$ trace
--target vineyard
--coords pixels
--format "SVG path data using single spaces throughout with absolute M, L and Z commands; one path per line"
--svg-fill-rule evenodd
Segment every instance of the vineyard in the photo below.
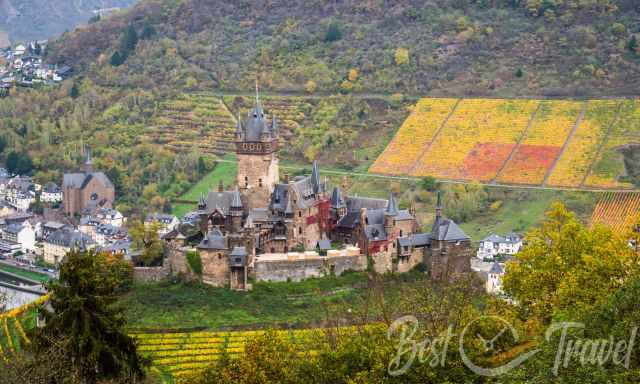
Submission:
M 156 333 L 133 333 L 132 336 L 138 340 L 139 350 L 142 355 L 148 357 L 152 362 L 152 367 L 164 376 L 169 376 L 174 379 L 185 379 L 200 372 L 208 366 L 215 362 L 224 354 L 233 359 L 243 353 L 246 345 L 251 339 L 264 334 L 262 330 L 249 331 L 217 332 L 206 331 L 194 332 Z M 306 350 L 309 345 L 317 346 L 323 339 L 323 333 L 313 329 L 303 329 L 299 330 L 279 330 L 274 332 L 276 336 L 300 345 L 300 350 Z
M 544 185 L 560 187 L 618 189 L 632 189 L 625 160 L 625 149 L 640 143 L 640 100 L 594 100 L 584 101 L 562 100 L 455 99 L 422 98 L 416 105 L 391 142 L 370 168 L 369 172 L 389 175 L 432 176 L 437 178 L 521 185 Z
M 158 109 L 158 114 L 155 119 L 155 123 L 148 127 L 145 133 L 145 139 L 157 144 L 161 144 L 177 152 L 187 152 L 196 149 L 202 153 L 221 155 L 232 150 L 236 124 L 234 118 L 219 97 L 196 94 L 182 94 L 174 99 L 162 102 Z
M 640 211 L 640 193 L 615 193 L 611 192 L 603 195 L 598 202 L 593 212 L 591 220 L 592 225 L 600 224 L 609 227 L 618 232 L 625 232 L 630 230 L 638 222 Z
M 37 311 L 37 307 L 48 299 L 48 296 L 44 296 L 29 304 L 12 310 L 5 313 L 0 313 L 0 358 L 6 361 L 12 354 L 21 349 L 23 345 L 28 345 L 30 340 L 25 330 L 34 329 L 36 325 Z

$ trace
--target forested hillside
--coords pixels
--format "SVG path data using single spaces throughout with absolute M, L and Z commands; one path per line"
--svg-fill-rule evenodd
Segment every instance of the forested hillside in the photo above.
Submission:
M 305 86 L 328 91 L 368 91 L 461 96 L 466 95 L 564 95 L 568 96 L 633 94 L 640 81 L 640 61 L 636 34 L 640 29 L 638 2 L 631 0 L 529 0 L 349 1 L 333 2 L 313 0 L 255 2 L 246 0 L 230 2 L 218 0 L 144 0 L 128 13 L 64 36 L 55 46 L 50 59 L 88 68 L 89 74 L 105 84 L 152 86 L 168 84 L 201 88 L 250 89 L 258 73 L 264 88 L 275 90 L 303 90 Z M 130 24 L 140 33 L 153 37 L 138 46 L 118 68 L 109 65 L 115 51 L 122 53 L 120 38 Z
M 232 116 L 245 112 L 257 78 L 269 108 L 282 120 L 288 136 L 284 160 L 305 161 L 320 157 L 322 164 L 366 168 L 384 148 L 419 96 L 594 97 L 634 95 L 640 84 L 640 11 L 633 0 L 479 1 L 452 0 L 434 1 L 300 1 L 144 0 L 132 8 L 66 34 L 50 44 L 47 61 L 72 65 L 76 74 L 59 88 L 18 90 L 0 102 L 0 136 L 7 145 L 1 156 L 27 156 L 33 161 L 33 172 L 39 181 L 60 180 L 61 172 L 80 166 L 82 146 L 88 144 L 95 148 L 96 163 L 114 179 L 123 207 L 167 207 L 166 201 L 183 191 L 211 167 L 213 156 L 224 146 Z M 212 149 L 203 148 L 203 142 L 211 142 Z
M 0 0 L 0 47 L 4 47 L 1 36 L 5 34 L 9 41 L 15 43 L 27 40 L 40 40 L 54 37 L 68 30 L 73 30 L 78 24 L 86 22 L 96 15 L 93 11 L 111 8 L 124 8 L 133 4 L 136 0 L 86 0 L 80 1 L 58 0 Z

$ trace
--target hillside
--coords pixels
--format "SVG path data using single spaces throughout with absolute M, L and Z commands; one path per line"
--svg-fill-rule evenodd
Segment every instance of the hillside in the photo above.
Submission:
M 479 95 L 492 97 L 613 96 L 636 94 L 640 80 L 640 56 L 629 48 L 636 48 L 640 13 L 632 1 L 557 2 L 555 9 L 512 6 L 512 2 L 411 1 L 385 2 L 352 1 L 333 3 L 318 1 L 225 2 L 218 0 L 144 0 L 133 7 L 71 32 L 50 43 L 47 61 L 72 65 L 76 75 L 57 88 L 19 89 L 0 102 L 0 134 L 10 150 L 29 155 L 37 181 L 59 181 L 62 171 L 78 168 L 82 158 L 81 148 L 87 143 L 95 149 L 96 166 L 105 169 L 115 182 L 122 209 L 148 207 L 168 209 L 167 200 L 180 195 L 211 169 L 213 157 L 224 154 L 235 117 L 250 106 L 257 77 L 268 109 L 281 121 L 287 144 L 282 154 L 285 162 L 306 163 L 317 158 L 323 166 L 365 171 L 387 145 L 419 97 L 432 95 L 456 98 Z M 603 162 L 593 169 L 604 175 L 618 173 L 620 166 L 616 140 L 603 144 Z M 504 177 L 516 177 L 506 168 Z
M 570 96 L 635 94 L 640 81 L 640 58 L 634 36 L 640 29 L 638 2 L 626 0 L 567 1 L 423 1 L 411 0 L 388 2 L 349 1 L 341 2 L 312 1 L 228 2 L 217 0 L 144 0 L 128 12 L 66 35 L 55 44 L 50 60 L 87 68 L 90 75 L 103 84 L 154 86 L 165 84 L 201 89 L 250 90 L 259 74 L 263 89 L 303 91 L 309 81 L 319 90 L 333 92 L 395 92 L 420 95 Z M 129 25 L 147 36 L 118 68 L 111 68 L 110 59 L 121 46 L 121 37 Z
M 93 11 L 114 8 L 125 8 L 133 4 L 137 0 L 87 0 L 79 1 L 57 0 L 1 0 L 0 5 L 0 48 L 4 47 L 7 41 L 14 43 L 30 40 L 39 40 L 53 38 L 68 30 L 72 30 L 81 23 L 85 23 L 95 15 Z M 4 42 L 1 36 L 5 35 Z

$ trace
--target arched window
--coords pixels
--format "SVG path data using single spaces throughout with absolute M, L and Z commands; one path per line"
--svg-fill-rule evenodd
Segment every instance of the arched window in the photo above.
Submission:
M 248 177 L 246 175 L 244 179 L 245 179 L 245 185 L 247 188 L 249 183 L 248 182 Z
M 403 235 L 403 230 L 400 230 L 400 237 L 404 236 Z
M 301 217 L 301 211 L 299 211 L 298 214 L 299 217 Z
M 262 184 L 262 180 L 260 177 L 259 182 L 259 187 L 260 187 L 264 186 Z
M 302 234 L 302 227 L 299 227 L 298 230 L 298 234 Z
M 218 253 L 218 259 L 222 259 L 222 253 Z

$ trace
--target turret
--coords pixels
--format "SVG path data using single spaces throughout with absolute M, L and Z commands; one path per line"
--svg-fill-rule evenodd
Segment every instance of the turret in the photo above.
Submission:
M 333 219 L 337 222 L 338 220 L 346 214 L 346 205 L 339 187 L 334 187 L 332 191 L 331 198 L 330 203 L 331 201 L 331 211 Z
M 395 225 L 395 218 L 398 214 L 398 206 L 394 194 L 390 192 L 387 206 L 384 213 L 384 225 L 387 232 L 389 234 Z

